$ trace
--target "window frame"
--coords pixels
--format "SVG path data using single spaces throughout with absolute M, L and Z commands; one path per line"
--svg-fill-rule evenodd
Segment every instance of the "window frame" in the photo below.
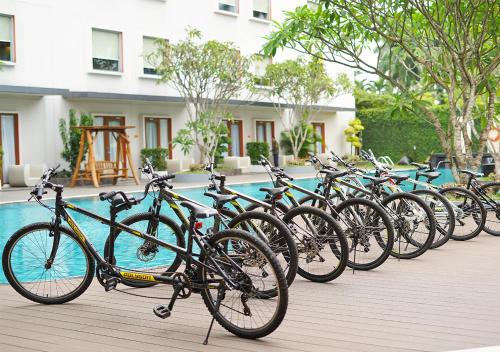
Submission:
M 264 82 L 264 76 L 257 76 L 257 74 L 256 73 L 253 82 L 255 86 L 260 87 L 270 87 L 272 86 L 272 82 L 271 81 L 267 82 Z M 269 61 L 266 67 L 267 69 L 267 66 L 273 64 L 273 58 L 270 56 L 266 56 L 262 54 L 255 54 L 253 55 L 258 56 L 264 59 L 268 59 Z
M 123 32 L 121 31 L 106 29 L 105 28 L 91 27 L 91 70 L 95 72 L 109 74 L 116 74 L 120 75 L 124 72 L 123 41 Z M 118 71 L 110 70 L 106 70 L 94 68 L 94 58 L 93 47 L 94 41 L 93 34 L 94 30 L 97 31 L 118 34 L 118 43 L 119 47 L 118 54 L 119 52 L 118 65 Z
M 268 4 L 268 9 L 267 18 L 260 18 L 255 16 L 254 13 L 255 12 L 254 8 L 254 4 L 253 0 L 252 1 L 252 14 L 251 19 L 259 21 L 263 21 L 270 22 L 272 21 L 272 13 L 271 9 L 272 7 L 271 0 L 267 0 Z
M 215 12 L 218 13 L 228 15 L 238 16 L 240 13 L 240 0 L 236 0 L 235 12 L 221 9 L 220 8 L 220 1 L 218 0 L 216 2 L 216 8 Z
M 326 126 L 325 122 L 324 122 L 318 121 L 320 122 L 311 122 L 312 125 L 315 133 L 316 133 L 316 127 L 318 127 L 318 125 L 321 129 L 321 136 L 322 140 L 321 142 L 322 146 L 321 149 L 322 149 L 320 153 L 324 153 L 325 153 L 326 149 L 326 145 L 325 134 Z M 318 142 L 314 143 L 314 147 L 315 153 L 319 153 L 316 149 L 316 145 L 317 143 Z
M 267 135 L 267 131 L 265 127 L 267 123 L 270 123 L 271 125 L 271 142 L 274 137 L 275 139 L 275 121 L 273 120 L 255 120 L 255 140 L 258 142 L 266 142 L 266 140 L 262 141 L 259 141 L 258 138 L 258 127 L 259 125 L 263 125 L 264 127 L 264 139 L 266 139 Z M 270 149 L 272 146 L 273 145 L 269 145 Z
M 109 126 L 109 122 L 113 119 L 120 119 L 120 126 L 126 126 L 126 116 L 122 114 L 104 114 L 94 113 L 92 115 L 93 119 L 98 118 L 103 118 L 103 125 L 98 126 Z M 99 133 L 103 133 L 104 161 L 111 161 L 110 146 L 110 132 L 104 131 Z M 122 149 L 123 156 L 122 160 L 125 168 L 127 161 L 124 149 L 123 151 Z M 95 142 L 94 144 L 94 154 L 95 152 Z M 95 135 L 94 138 L 95 140 Z M 94 157 L 95 159 L 95 154 Z
M 11 22 L 10 45 L 11 56 L 10 60 L 0 60 L 0 62 L 1 62 L 7 65 L 16 63 L 16 47 L 17 49 L 16 36 L 15 15 L 6 14 L 4 13 L 0 13 L 0 16 L 7 17 L 11 19 Z
M 2 132 L 1 134 L 2 127 L 1 116 L 4 115 L 10 115 L 14 116 L 14 141 L 15 149 L 14 153 L 15 161 L 15 165 L 19 165 L 20 163 L 20 152 L 19 119 L 19 113 L 17 112 L 0 111 L 0 146 L 2 146 L 2 151 L 3 149 L 2 138 Z M 0 179 L 4 184 L 3 176 L 3 172 L 0 172 Z
M 226 120 L 226 122 L 228 130 L 228 137 L 232 140 L 231 126 L 235 124 L 238 125 L 238 128 L 240 136 L 239 145 L 240 151 L 240 155 L 232 155 L 232 143 L 228 143 L 228 156 L 232 156 L 243 157 L 244 155 L 243 144 L 244 146 L 243 139 L 244 138 L 243 131 L 243 120 L 241 119 L 235 119 L 231 120 Z
M 161 143 L 161 135 L 160 120 L 167 120 L 168 132 L 167 137 L 168 151 L 168 155 L 169 159 L 173 159 L 173 155 L 172 128 L 172 118 L 167 116 L 163 116 L 143 115 L 144 126 L 143 131 L 144 138 L 144 142 L 143 144 L 144 148 L 148 148 L 147 145 L 147 139 L 146 126 L 148 122 L 154 121 L 156 125 L 157 143 L 156 148 L 162 148 Z
M 145 70 L 144 63 L 144 39 L 154 39 L 152 40 L 162 39 L 168 42 L 169 42 L 169 40 L 165 38 L 162 38 L 158 36 L 146 35 L 142 35 L 142 56 L 143 58 L 141 68 L 141 75 L 144 77 L 153 78 L 157 78 L 161 76 L 157 73 L 151 74 L 153 73 L 145 73 L 144 70 Z

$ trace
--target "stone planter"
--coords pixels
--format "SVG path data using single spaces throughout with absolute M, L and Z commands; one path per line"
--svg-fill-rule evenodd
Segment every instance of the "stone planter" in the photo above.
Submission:
M 248 168 L 248 173 L 266 173 L 266 172 L 265 168 L 261 165 L 250 165 Z

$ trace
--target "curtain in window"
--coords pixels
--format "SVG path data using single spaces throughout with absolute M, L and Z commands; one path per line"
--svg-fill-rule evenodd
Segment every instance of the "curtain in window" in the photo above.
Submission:
M 266 141 L 265 140 L 265 128 L 263 124 L 259 123 L 257 125 L 257 141 L 262 142 Z
M 92 32 L 93 38 L 93 57 L 103 59 L 119 61 L 120 57 L 120 44 L 119 33 L 99 30 L 94 29 Z
M 94 146 L 95 160 L 105 160 L 104 141 L 104 132 L 97 132 L 97 133 L 94 139 Z M 94 117 L 93 125 L 97 126 L 102 126 L 104 122 L 102 117 Z
M 114 134 L 108 131 L 109 135 L 109 152 L 110 160 L 112 161 L 116 161 L 117 143 L 116 139 L 114 138 Z M 115 120 L 111 120 L 110 122 L 109 120 L 109 126 L 119 126 L 121 125 L 120 121 Z
M 268 14 L 269 12 L 269 0 L 253 0 L 253 7 L 254 11 L 256 11 Z
M 165 119 L 160 119 L 160 146 L 163 148 L 167 148 L 169 147 L 168 142 L 168 137 L 169 133 L 168 128 L 168 121 Z
M 2 142 L 3 158 L 3 178 L 4 182 L 8 182 L 7 178 L 8 166 L 15 165 L 16 161 L 15 156 L 15 140 L 14 119 L 14 115 L 3 114 L 5 115 L 1 115 L 1 122 L 0 120 Z
M 318 125 L 320 124 L 316 125 L 315 126 L 315 131 L 320 138 L 322 138 L 323 132 L 322 134 L 323 129 L 323 125 Z M 317 141 L 316 144 L 315 148 L 317 153 L 321 153 L 323 152 L 322 147 L 323 146 L 322 141 Z
M 235 8 L 237 1 L 238 0 L 219 0 L 219 4 L 225 4 L 223 5 L 234 6 Z
M 266 71 L 266 67 L 270 64 L 271 60 L 270 58 L 262 56 L 259 55 L 259 57 L 255 59 L 254 64 L 255 75 L 259 77 L 261 77 L 265 76 Z
M 239 124 L 232 124 L 231 127 L 231 140 L 232 155 L 235 156 L 240 156 L 240 142 L 241 138 L 240 133 Z
M 265 140 L 269 145 L 270 149 L 272 145 L 272 123 L 268 122 L 265 123 L 266 135 L 266 140 Z
M 12 28 L 12 17 L 10 16 L 4 16 L 0 15 L 0 41 L 7 42 L 11 42 L 11 38 L 12 36 L 11 32 Z
M 158 144 L 157 143 L 157 134 L 156 125 L 155 121 L 147 121 L 146 124 L 146 147 L 149 148 L 156 148 Z
M 144 68 L 149 69 L 155 69 L 157 65 L 153 62 L 151 62 L 151 59 L 148 59 L 148 56 L 155 52 L 157 46 L 155 44 L 155 39 L 153 38 L 147 37 L 143 37 L 143 56 Z

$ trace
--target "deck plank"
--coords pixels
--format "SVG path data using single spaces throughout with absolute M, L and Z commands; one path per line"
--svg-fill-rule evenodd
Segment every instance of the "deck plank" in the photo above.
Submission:
M 73 302 L 58 306 L 44 306 L 27 301 L 7 285 L 0 285 L 0 351 L 66 351 L 70 346 L 72 351 L 165 351 L 204 351 L 237 350 L 248 352 L 264 349 L 271 352 L 294 351 L 442 351 L 500 345 L 500 305 L 497 300 L 500 289 L 500 239 L 482 233 L 478 238 L 465 242 L 450 242 L 441 249 L 431 251 L 420 258 L 409 261 L 390 259 L 376 271 L 352 273 L 349 269 L 333 283 L 317 284 L 298 278 L 290 289 L 290 303 L 285 321 L 274 334 L 258 341 L 238 339 L 216 325 L 209 346 L 201 345 L 211 319 L 200 297 L 195 295 L 176 304 L 171 318 L 163 321 L 154 316 L 151 309 L 159 300 L 132 296 L 117 292 L 106 293 L 96 282 L 79 298 Z M 163 286 L 147 289 L 147 295 L 169 297 L 171 289 Z

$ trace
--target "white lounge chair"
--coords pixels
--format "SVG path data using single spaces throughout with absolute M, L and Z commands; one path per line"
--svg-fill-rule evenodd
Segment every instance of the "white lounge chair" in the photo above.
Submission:
M 8 182 L 11 187 L 30 187 L 35 185 L 40 182 L 40 179 L 43 173 L 47 168 L 45 164 L 32 164 L 34 165 L 26 164 L 21 165 L 13 165 L 9 166 L 8 173 Z
M 230 169 L 240 169 L 242 173 L 247 173 L 251 164 L 251 160 L 250 157 L 246 156 L 242 157 L 234 156 L 228 156 L 224 158 L 224 167 Z

